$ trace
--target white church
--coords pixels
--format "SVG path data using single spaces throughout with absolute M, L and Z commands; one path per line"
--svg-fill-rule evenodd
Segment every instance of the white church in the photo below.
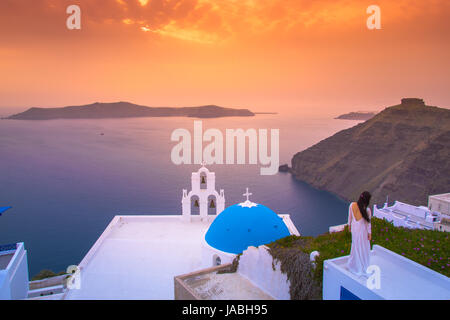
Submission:
M 193 172 L 191 178 L 191 191 L 189 192 L 185 189 L 183 189 L 182 204 L 182 213 L 183 221 L 192 222 L 193 207 L 197 207 L 199 210 L 199 214 L 202 221 L 208 221 L 208 209 L 216 209 L 213 215 L 214 215 L 223 211 L 225 207 L 225 198 L 223 189 L 220 190 L 220 194 L 216 191 L 215 184 L 215 173 L 210 171 L 203 165 L 197 172 Z
M 69 289 L 55 297 L 61 299 L 174 299 L 174 277 L 232 262 L 235 256 L 249 247 L 262 245 L 292 234 L 300 235 L 288 215 L 278 215 L 267 207 L 250 201 L 251 194 L 247 189 L 245 202 L 225 208 L 225 199 L 224 190 L 215 191 L 215 174 L 203 166 L 191 175 L 191 191 L 183 190 L 181 204 L 182 210 L 181 215 L 161 215 L 115 216 L 111 222 L 78 266 L 77 277 L 73 277 L 75 281 Z M 249 294 L 247 298 L 261 297 Z

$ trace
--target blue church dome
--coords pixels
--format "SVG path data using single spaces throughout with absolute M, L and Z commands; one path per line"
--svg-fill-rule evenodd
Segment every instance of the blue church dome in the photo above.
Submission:
M 252 205 L 244 205 L 248 202 L 234 205 L 227 208 L 218 215 L 209 228 L 205 236 L 206 242 L 213 248 L 226 252 L 236 254 L 240 254 L 250 246 L 260 246 L 290 235 L 290 233 L 282 218 L 269 208 L 263 205 L 249 202 Z

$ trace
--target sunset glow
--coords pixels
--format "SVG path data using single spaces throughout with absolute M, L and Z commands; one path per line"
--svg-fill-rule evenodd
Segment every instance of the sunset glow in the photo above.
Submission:
M 231 107 L 240 106 L 258 110 L 294 110 L 314 107 L 323 110 L 371 109 L 396 103 L 404 96 L 418 96 L 437 105 L 449 106 L 450 94 L 443 85 L 449 82 L 449 58 L 450 3 L 446 0 L 424 1 L 414 0 L 378 1 L 382 14 L 382 29 L 370 31 L 366 26 L 366 9 L 373 1 L 255 0 L 107 0 L 103 1 L 8 0 L 0 2 L 0 69 L 3 75 L 0 85 L 1 106 L 59 106 L 104 101 L 124 100 L 152 106 L 165 105 L 180 106 L 212 103 Z M 82 11 L 82 30 L 68 30 L 65 26 L 66 6 L 77 3 Z

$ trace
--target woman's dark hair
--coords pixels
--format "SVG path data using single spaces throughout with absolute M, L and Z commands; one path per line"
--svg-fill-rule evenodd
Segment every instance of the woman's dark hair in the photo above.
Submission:
M 367 208 L 368 208 L 371 197 L 371 195 L 368 191 L 364 191 L 360 196 L 357 202 L 358 207 L 360 212 L 361 213 L 363 218 L 368 222 L 370 222 L 370 219 L 367 212 Z

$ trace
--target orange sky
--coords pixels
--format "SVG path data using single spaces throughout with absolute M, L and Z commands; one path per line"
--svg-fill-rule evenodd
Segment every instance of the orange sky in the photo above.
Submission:
M 96 102 L 127 101 L 152 106 L 182 106 L 206 104 L 247 107 L 255 111 L 287 111 L 308 109 L 324 112 L 378 109 L 398 102 L 403 96 L 423 97 L 430 104 L 450 108 L 450 1 L 446 0 L 323 0 L 45 0 L 0 0 L 0 107 L 61 106 Z M 82 30 L 66 30 L 66 7 L 71 4 L 79 4 L 82 11 Z M 367 30 L 366 25 L 366 8 L 374 3 L 381 7 L 382 30 Z

